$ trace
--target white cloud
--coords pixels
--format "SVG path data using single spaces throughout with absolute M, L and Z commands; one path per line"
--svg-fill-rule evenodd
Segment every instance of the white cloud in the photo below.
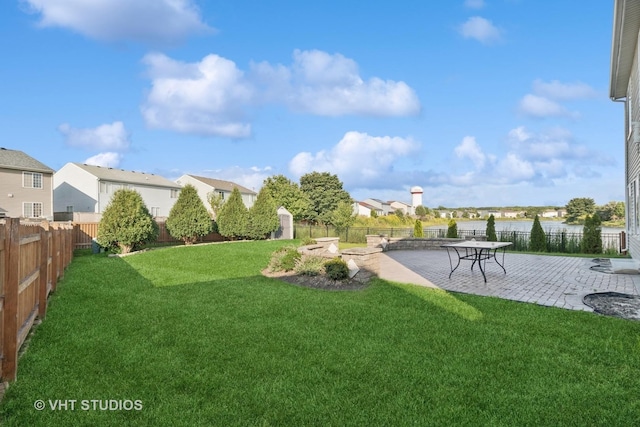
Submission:
M 127 151 L 131 144 L 130 136 L 126 130 L 124 125 L 121 121 L 117 121 L 110 124 L 104 124 L 94 128 L 74 128 L 67 124 L 61 124 L 58 128 L 65 138 L 65 143 L 70 146 L 80 148 L 99 150 Z
M 40 15 L 39 25 L 43 27 L 58 27 L 67 28 L 91 38 L 103 41 L 131 41 L 155 44 L 171 44 L 181 40 L 192 34 L 210 33 L 214 30 L 201 20 L 200 12 L 192 0 L 24 0 L 20 1 L 28 6 L 28 11 Z
M 84 163 L 88 165 L 92 165 L 106 167 L 110 167 L 115 168 L 119 167 L 121 161 L 123 157 L 122 154 L 114 152 L 104 152 L 91 157 L 85 160 Z
M 536 94 L 552 99 L 559 100 L 570 100 L 591 98 L 597 95 L 597 92 L 590 86 L 584 83 L 579 82 L 575 83 L 562 83 L 557 80 L 554 80 L 550 82 L 545 82 L 539 79 L 536 79 L 533 84 L 533 89 Z
M 597 95 L 596 91 L 588 85 L 580 82 L 574 83 L 563 83 L 557 80 L 545 82 L 537 78 L 533 83 L 533 94 L 527 94 L 520 100 L 519 107 L 520 111 L 525 115 L 538 118 L 555 117 L 562 117 L 576 119 L 580 117 L 579 113 L 574 111 L 570 111 L 556 101 L 567 101 L 591 98 Z
M 241 138 L 248 137 L 251 132 L 251 125 L 244 120 L 246 106 L 251 104 L 254 94 L 254 89 L 234 63 L 217 55 L 207 55 L 202 61 L 195 63 L 185 63 L 173 60 L 163 54 L 147 54 L 142 61 L 150 68 L 148 72 L 152 80 L 152 88 L 141 108 L 143 116 L 150 127 L 173 130 L 178 132 Z
M 458 30 L 463 37 L 477 40 L 484 44 L 490 44 L 501 40 L 503 32 L 490 21 L 484 18 L 477 16 L 469 18 L 466 22 L 459 26 Z
M 485 3 L 484 0 L 465 0 L 464 5 L 466 7 L 472 9 L 481 9 L 485 7 Z
M 150 127 L 204 135 L 243 138 L 251 135 L 251 125 L 247 117 L 251 109 L 266 104 L 285 105 L 298 112 L 329 116 L 352 115 L 377 116 L 393 116 L 418 114 L 420 110 L 420 104 L 414 91 L 403 82 L 385 81 L 375 77 L 366 82 L 359 76 L 356 62 L 339 54 L 332 55 L 319 51 L 296 51 L 294 53 L 294 63 L 289 67 L 278 65 L 273 66 L 266 62 L 251 65 L 251 71 L 245 74 L 234 62 L 213 54 L 208 55 L 199 62 L 191 63 L 180 62 L 158 53 L 146 55 L 143 60 L 147 67 L 152 87 L 141 109 L 143 116 Z
M 314 154 L 307 152 L 302 152 L 296 155 L 289 163 L 289 169 L 291 173 L 298 177 L 313 171 L 328 172 L 338 175 L 347 187 L 370 187 L 379 185 L 379 181 L 387 180 L 397 160 L 410 155 L 419 149 L 419 145 L 409 138 L 393 137 L 388 136 L 378 137 L 358 132 L 352 131 L 346 133 L 340 142 L 328 151 L 320 151 Z
M 305 51 L 295 50 L 293 55 L 294 63 L 289 67 L 275 66 L 265 63 L 254 64 L 253 69 L 257 79 L 266 87 L 279 89 L 268 91 L 271 99 L 285 104 L 295 111 L 326 116 L 356 115 L 373 116 L 395 116 L 414 115 L 420 113 L 420 104 L 417 96 L 412 88 L 402 81 L 398 82 L 374 77 L 366 81 L 360 76 L 357 62 L 340 54 L 331 54 L 317 50 Z
M 474 164 L 476 168 L 480 169 L 484 167 L 486 159 L 485 155 L 480 148 L 476 141 L 475 137 L 469 136 L 465 136 L 461 144 L 455 147 L 454 152 L 459 158 L 469 158 Z
M 552 117 L 561 117 L 576 118 L 580 117 L 578 113 L 569 111 L 561 105 L 547 98 L 531 94 L 526 94 L 521 100 L 519 106 L 520 111 L 526 115 L 539 118 Z

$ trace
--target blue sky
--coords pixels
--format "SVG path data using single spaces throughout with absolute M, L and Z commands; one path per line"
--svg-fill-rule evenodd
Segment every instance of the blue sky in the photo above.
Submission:
M 299 176 L 315 170 L 336 173 L 354 198 L 410 201 L 409 187 L 418 185 L 424 188 L 423 203 L 430 207 L 533 205 L 565 205 L 573 197 L 592 197 L 598 204 L 624 199 L 623 105 L 608 99 L 613 1 L 527 0 L 377 1 L 328 0 L 322 2 L 233 0 L 13 0 L 0 4 L 0 77 L 2 146 L 26 152 L 56 170 L 68 162 L 82 162 L 160 174 L 172 180 L 185 173 L 230 180 L 258 190 L 266 177 L 281 173 L 298 182 Z

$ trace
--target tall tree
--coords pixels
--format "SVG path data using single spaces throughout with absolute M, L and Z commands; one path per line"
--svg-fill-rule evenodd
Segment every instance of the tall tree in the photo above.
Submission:
M 331 174 L 327 172 L 312 172 L 302 176 L 300 179 L 301 189 L 303 193 L 307 195 L 311 203 L 311 209 L 316 220 L 325 223 L 330 223 L 331 219 L 331 214 L 338 206 L 341 201 L 351 204 L 352 200 L 348 192 L 343 189 L 343 184 L 336 175 Z
M 546 236 L 544 231 L 541 225 L 538 215 L 535 215 L 531 231 L 530 238 L 530 249 L 535 252 L 545 252 L 547 249 L 547 245 Z
M 262 188 L 269 192 L 277 208 L 281 206 L 285 207 L 293 216 L 295 221 L 310 219 L 314 217 L 311 207 L 311 203 L 306 194 L 302 192 L 298 184 L 290 180 L 283 175 L 275 175 L 264 180 Z
M 166 222 L 166 227 L 171 236 L 182 241 L 187 245 L 193 244 L 199 236 L 203 236 L 209 233 L 212 229 L 212 221 L 208 211 L 199 196 L 196 189 L 193 185 L 187 184 L 182 189 L 176 202 L 170 212 Z
M 122 253 L 129 253 L 138 245 L 156 240 L 159 232 L 158 226 L 149 212 L 141 196 L 137 191 L 128 189 L 121 189 L 116 191 L 103 213 L 98 226 L 97 240 L 100 245 L 106 247 L 119 247 Z
M 486 230 L 487 241 L 497 241 L 497 238 L 495 226 L 495 218 L 493 214 L 491 214 L 488 219 L 487 221 Z
M 249 210 L 248 232 L 247 237 L 254 239 L 265 239 L 269 233 L 276 231 L 280 225 L 276 205 L 269 191 L 263 187 L 259 192 L 256 200 L 254 204 Z
M 242 200 L 241 194 L 238 188 L 234 187 L 230 196 L 226 202 L 222 206 L 219 211 L 217 221 L 219 233 L 224 236 L 234 239 L 246 237 L 248 232 L 248 211 Z
M 355 222 L 356 218 L 352 204 L 348 202 L 340 201 L 335 209 L 331 213 L 329 219 L 329 223 L 334 226 L 337 232 L 339 233 L 349 227 Z
M 566 207 L 567 213 L 567 222 L 574 222 L 589 215 L 595 214 L 595 203 L 594 199 L 590 198 L 572 198 L 568 203 Z

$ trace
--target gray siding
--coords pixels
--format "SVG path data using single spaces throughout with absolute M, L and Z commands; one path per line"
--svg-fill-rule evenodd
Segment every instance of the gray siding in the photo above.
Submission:
M 0 169 L 0 211 L 9 217 L 21 217 L 23 213 L 23 203 L 42 203 L 42 214 L 44 218 L 53 217 L 52 202 L 52 174 L 43 173 L 42 184 L 43 188 L 23 188 L 23 171 L 11 169 Z
M 627 101 L 625 107 L 626 166 L 626 179 L 627 187 L 626 192 L 627 220 L 628 245 L 630 254 L 636 258 L 640 258 L 640 156 L 638 144 L 634 143 L 633 122 L 640 122 L 640 103 L 638 59 L 637 48 L 633 62 L 627 93 Z M 636 132 L 640 132 L 640 128 L 636 127 Z

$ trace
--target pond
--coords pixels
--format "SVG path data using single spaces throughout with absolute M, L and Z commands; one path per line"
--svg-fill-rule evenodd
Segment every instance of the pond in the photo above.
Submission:
M 533 224 L 533 220 L 496 220 L 495 225 L 496 231 L 521 231 L 530 232 Z M 575 225 L 565 224 L 559 220 L 544 220 L 540 222 L 545 232 L 552 231 L 558 232 L 564 230 L 571 233 L 582 233 L 583 229 L 583 225 Z M 461 220 L 457 221 L 457 230 L 486 230 L 487 220 Z M 618 233 L 625 230 L 623 227 L 602 227 L 602 233 Z M 447 229 L 447 224 L 441 224 L 439 225 L 426 227 L 426 229 Z

